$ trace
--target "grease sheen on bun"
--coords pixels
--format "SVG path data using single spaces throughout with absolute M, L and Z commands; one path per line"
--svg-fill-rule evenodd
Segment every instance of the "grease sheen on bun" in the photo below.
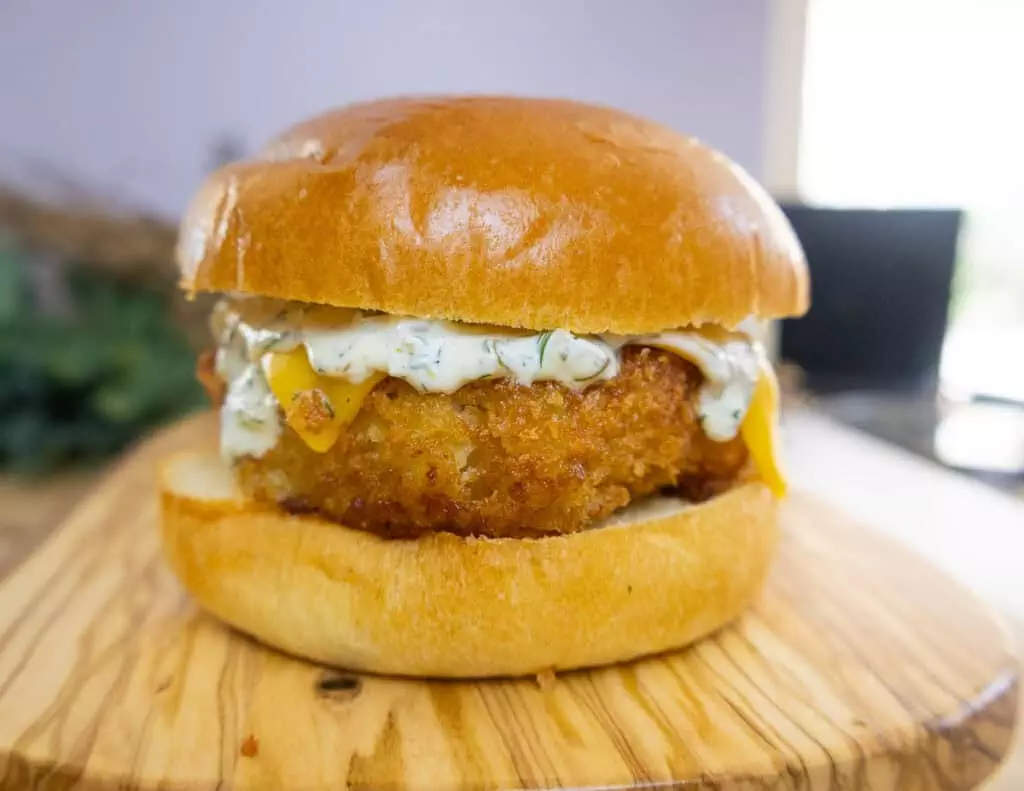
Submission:
M 565 536 L 536 539 L 472 539 L 439 532 L 409 541 L 387 540 L 310 516 L 295 515 L 243 501 L 230 472 L 215 455 L 185 454 L 170 458 L 162 472 L 162 524 L 164 548 L 176 573 L 198 602 L 214 615 L 267 643 L 291 653 L 350 669 L 409 676 L 474 677 L 521 675 L 611 663 L 683 646 L 717 629 L 739 615 L 760 589 L 777 544 L 776 501 L 762 483 L 746 483 L 699 506 L 665 498 L 631 508 L 597 528 Z
M 348 106 L 297 125 L 270 145 L 260 157 L 223 168 L 208 179 L 185 216 L 178 254 L 183 286 L 194 291 L 227 291 L 419 316 L 540 329 L 563 328 L 579 332 L 641 333 L 706 322 L 732 327 L 749 315 L 770 318 L 803 314 L 809 304 L 806 265 L 790 226 L 771 198 L 737 165 L 693 139 L 619 111 L 560 100 L 466 97 L 393 99 Z

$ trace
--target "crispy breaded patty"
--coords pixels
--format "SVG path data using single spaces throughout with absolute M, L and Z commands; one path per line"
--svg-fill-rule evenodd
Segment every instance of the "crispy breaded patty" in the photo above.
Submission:
M 365 401 L 357 417 L 331 449 L 322 455 L 311 450 L 291 429 L 285 428 L 280 443 L 263 457 L 243 459 L 238 466 L 240 484 L 253 499 L 280 502 L 287 508 L 314 511 L 348 525 L 390 537 L 413 537 L 428 531 L 444 530 L 465 535 L 520 537 L 577 531 L 643 495 L 673 486 L 691 499 L 704 499 L 729 487 L 742 473 L 748 455 L 741 439 L 720 443 L 708 439 L 700 428 L 695 403 L 702 376 L 696 368 L 675 355 L 650 348 L 626 348 L 620 376 L 578 392 L 547 381 L 524 387 L 502 380 L 474 383 L 449 394 L 420 394 L 403 381 L 389 378 L 381 382 Z

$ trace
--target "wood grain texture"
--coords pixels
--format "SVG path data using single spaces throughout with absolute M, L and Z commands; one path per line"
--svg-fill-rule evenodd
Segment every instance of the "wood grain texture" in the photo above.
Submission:
M 78 471 L 49 478 L 34 479 L 9 476 L 0 477 L 0 579 L 36 547 L 70 511 L 75 504 L 96 484 L 98 472 Z
M 191 789 L 305 788 L 457 789 L 618 786 L 676 783 L 691 789 L 967 789 L 990 774 L 1010 746 L 1018 691 L 1017 666 L 987 608 L 916 557 L 804 496 L 794 496 L 785 510 L 785 536 L 778 564 L 760 604 L 739 624 L 684 652 L 618 667 L 563 675 L 550 682 L 431 683 L 355 676 L 312 666 L 267 650 L 198 613 L 167 571 L 158 552 L 153 472 L 156 457 L 209 435 L 209 424 L 198 419 L 153 439 L 117 468 L 44 545 L 0 584 L 0 788 Z

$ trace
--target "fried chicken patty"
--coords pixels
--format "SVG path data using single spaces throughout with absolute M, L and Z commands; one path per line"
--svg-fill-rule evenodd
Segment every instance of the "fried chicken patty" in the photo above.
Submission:
M 719 443 L 707 438 L 700 426 L 695 404 L 702 375 L 692 364 L 661 350 L 635 347 L 624 349 L 621 375 L 579 392 L 549 381 L 522 387 L 505 379 L 472 383 L 451 394 L 420 394 L 401 379 L 384 379 L 368 396 L 356 418 L 327 453 L 315 453 L 287 426 L 278 444 L 261 458 L 244 458 L 237 464 L 239 483 L 248 496 L 298 511 L 313 511 L 346 525 L 393 538 L 414 537 L 431 530 L 494 537 L 524 537 L 578 531 L 643 495 L 671 487 L 687 498 L 701 500 L 729 488 L 743 473 L 748 454 L 741 438 Z

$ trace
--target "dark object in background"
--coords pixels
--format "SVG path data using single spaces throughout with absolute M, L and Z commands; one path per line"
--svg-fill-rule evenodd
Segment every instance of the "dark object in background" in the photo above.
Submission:
M 962 214 L 959 210 L 871 210 L 782 205 L 805 249 L 811 272 L 812 310 L 798 322 L 784 322 L 781 337 L 781 356 L 804 369 L 806 386 L 815 393 L 830 393 L 853 390 L 913 393 L 935 393 L 940 356 L 946 326 L 955 256 Z
M 1018 486 L 1024 450 L 1014 444 L 1022 434 L 1020 410 L 975 403 L 942 406 L 937 396 L 939 366 L 947 322 L 959 230 L 963 214 L 958 210 L 877 210 L 822 208 L 791 204 L 783 206 L 805 250 L 811 271 L 812 309 L 800 322 L 784 322 L 781 335 L 781 355 L 802 369 L 802 385 L 816 396 L 815 407 L 841 422 L 894 443 L 917 454 L 971 474 L 990 483 L 1012 489 Z

